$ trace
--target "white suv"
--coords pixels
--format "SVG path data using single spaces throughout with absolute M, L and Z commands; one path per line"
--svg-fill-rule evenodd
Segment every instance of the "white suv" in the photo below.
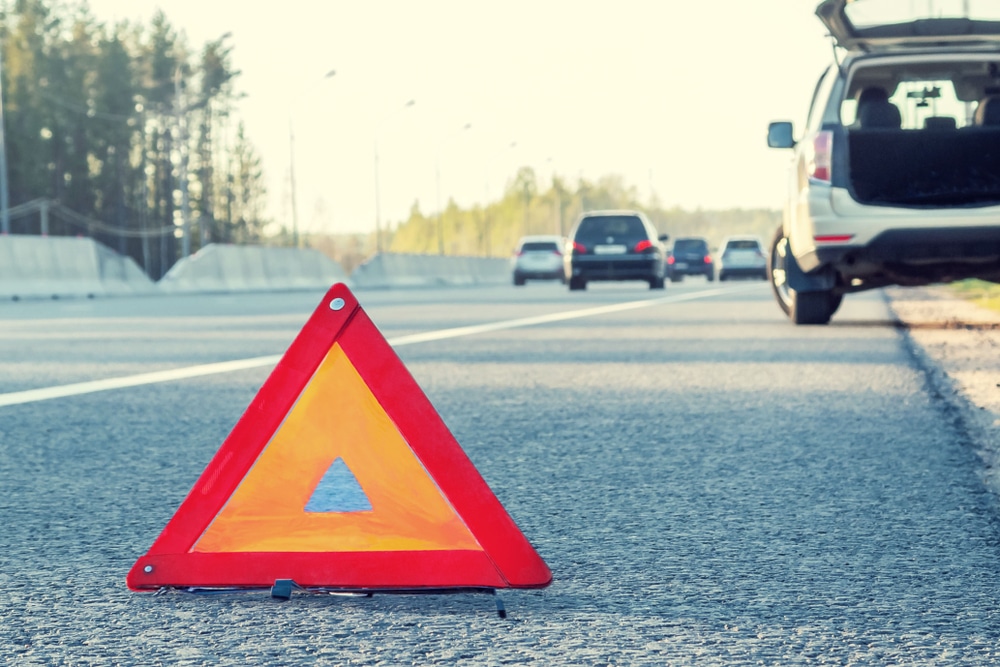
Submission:
M 775 122 L 769 126 L 768 145 L 794 150 L 783 222 L 772 242 L 768 271 L 778 303 L 796 324 L 827 324 L 846 293 L 893 285 L 918 285 L 949 282 L 973 277 L 1000 282 L 1000 2 L 901 3 L 897 0 L 824 0 L 816 12 L 838 44 L 840 58 L 819 78 L 803 135 L 796 141 L 791 122 Z

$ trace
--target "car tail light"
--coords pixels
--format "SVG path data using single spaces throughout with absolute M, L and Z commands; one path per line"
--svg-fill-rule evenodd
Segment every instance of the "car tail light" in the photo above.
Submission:
M 586 254 L 587 250 L 585 246 L 573 240 L 572 245 L 572 254 Z
M 807 164 L 808 174 L 810 179 L 826 183 L 831 183 L 832 151 L 833 133 L 829 131 L 821 131 L 816 134 L 812 142 L 812 148 L 807 157 Z
M 558 256 L 562 256 L 562 252 L 558 249 L 554 249 L 552 252 L 556 255 Z
M 667 257 L 667 263 L 671 265 L 675 264 L 675 256 L 671 255 Z
M 653 244 L 650 240 L 646 239 L 645 240 L 639 241 L 634 248 L 634 252 L 641 253 L 646 252 L 655 251 Z

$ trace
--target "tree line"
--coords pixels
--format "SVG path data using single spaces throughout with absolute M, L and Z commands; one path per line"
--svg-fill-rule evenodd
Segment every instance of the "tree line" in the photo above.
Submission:
M 89 235 L 137 261 L 154 280 L 162 276 L 186 249 L 193 252 L 208 242 L 255 242 L 263 238 L 265 193 L 261 161 L 234 111 L 240 96 L 235 84 L 240 74 L 233 66 L 227 34 L 196 49 L 191 47 L 160 11 L 147 26 L 125 22 L 109 25 L 96 21 L 85 5 L 42 0 L 13 0 L 0 9 L 3 108 L 10 208 L 37 200 L 51 201 L 80 215 L 79 219 L 61 216 L 51 221 L 46 231 L 54 236 L 86 233 L 84 220 L 91 220 Z M 11 233 L 39 233 L 39 221 L 27 215 L 9 220 Z M 181 237 L 186 220 L 190 234 Z
M 508 256 L 521 236 L 540 234 L 568 235 L 580 214 L 586 211 L 606 209 L 642 210 L 660 232 L 675 238 L 681 236 L 699 236 L 707 238 L 714 248 L 727 236 L 737 234 L 757 234 L 767 241 L 781 222 L 781 211 L 770 209 L 685 210 L 679 207 L 666 208 L 654 197 L 653 201 L 641 202 L 636 187 L 626 185 L 620 176 L 610 175 L 591 181 L 581 178 L 574 184 L 556 175 L 546 189 L 542 190 L 535 172 L 529 167 L 522 167 L 508 184 L 500 200 L 467 208 L 459 207 L 452 199 L 440 214 L 423 214 L 417 202 L 412 206 L 409 217 L 390 231 L 391 238 L 386 245 L 390 251 L 399 252 L 476 256 Z
M 94 19 L 85 3 L 56 0 L 0 0 L 0 79 L 12 233 L 86 234 L 136 261 L 154 279 L 159 279 L 180 257 L 208 243 L 289 243 L 287 229 L 269 235 L 262 162 L 237 115 L 239 71 L 234 68 L 228 34 L 195 49 L 159 11 L 146 26 L 125 22 L 109 25 Z M 644 210 L 660 231 L 674 236 L 699 234 L 716 243 L 729 233 L 771 234 L 781 215 L 769 210 L 688 211 L 663 207 L 658 201 L 640 202 L 636 189 L 616 176 L 574 182 L 556 175 L 544 189 L 532 168 L 524 167 L 509 181 L 500 199 L 462 209 L 452 200 L 440 214 L 425 214 L 415 202 L 407 219 L 388 226 L 381 241 L 368 234 L 338 239 L 306 234 L 304 241 L 351 268 L 380 246 L 388 251 L 495 257 L 508 255 L 523 234 L 567 234 L 581 211 L 624 207 Z

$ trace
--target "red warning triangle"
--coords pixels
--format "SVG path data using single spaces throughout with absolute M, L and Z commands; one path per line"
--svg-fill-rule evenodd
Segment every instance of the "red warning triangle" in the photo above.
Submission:
M 409 372 L 344 284 L 331 288 L 152 547 L 130 570 L 126 584 L 135 591 L 165 587 L 262 588 L 286 578 L 303 587 L 376 590 L 432 588 L 540 588 L 551 583 L 550 571 L 486 484 Z

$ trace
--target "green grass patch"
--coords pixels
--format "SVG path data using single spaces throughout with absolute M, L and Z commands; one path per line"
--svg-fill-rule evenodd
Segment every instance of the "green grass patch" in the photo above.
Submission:
M 956 294 L 978 305 L 995 311 L 1000 312 L 1000 284 L 997 284 L 979 280 L 966 280 L 951 284 L 950 287 Z

